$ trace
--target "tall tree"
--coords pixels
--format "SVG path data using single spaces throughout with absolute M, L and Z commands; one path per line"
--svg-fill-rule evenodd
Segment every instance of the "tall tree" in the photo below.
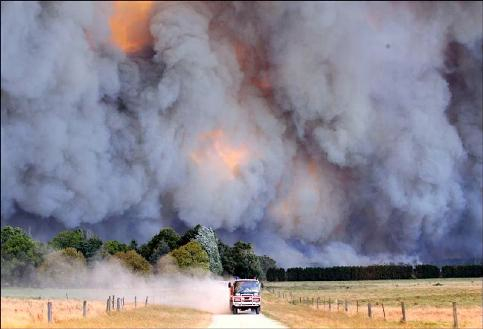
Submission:
M 262 255 L 264 256 L 258 256 L 259 261 L 261 266 L 262 271 L 261 278 L 262 279 L 264 280 L 267 279 L 267 271 L 272 268 L 274 269 L 277 268 L 277 265 L 275 260 L 270 257 L 266 255 Z
M 168 253 L 173 250 L 177 248 L 180 237 L 172 228 L 163 228 L 157 235 L 153 236 L 153 238 L 145 244 L 140 247 L 140 254 L 152 264 L 156 263 L 161 256 Z
M 66 230 L 59 233 L 48 243 L 54 248 L 57 249 L 74 248 L 82 253 L 88 259 L 94 256 L 99 249 L 100 249 L 102 245 L 102 241 L 97 236 L 92 233 L 80 228 L 73 230 Z
M 233 275 L 235 271 L 235 268 L 236 262 L 234 258 L 233 252 L 233 248 L 225 244 L 220 240 L 218 240 L 218 247 L 221 261 L 223 270 L 223 273 Z
M 1 272 L 2 284 L 19 284 L 23 281 L 29 281 L 33 279 L 34 271 L 34 267 L 38 265 L 42 260 L 41 253 L 41 246 L 25 233 L 21 228 L 9 226 L 1 227 Z
M 180 239 L 178 242 L 178 247 L 182 246 L 195 239 L 198 234 L 200 229 L 202 226 L 199 224 L 194 227 L 185 232 L 185 233 Z
M 206 226 L 201 226 L 198 231 L 198 233 L 195 237 L 195 240 L 200 243 L 200 244 L 207 253 L 209 257 L 210 267 L 210 271 L 216 274 L 221 274 L 223 270 L 219 253 L 217 241 L 218 240 L 213 230 L 213 229 L 205 227 Z
M 129 246 L 116 240 L 108 240 L 103 243 L 101 250 L 102 256 L 105 257 L 109 255 L 113 255 L 119 252 L 125 252 L 129 250 L 130 250 Z
M 251 244 L 241 241 L 237 241 L 239 242 L 235 243 L 232 251 L 233 253 L 233 258 L 235 262 L 235 266 L 233 274 L 241 278 L 251 278 L 255 277 L 260 278 L 262 273 L 260 262 L 256 254 L 253 252 Z
M 221 274 L 223 270 L 222 264 L 218 247 L 218 240 L 215 233 L 213 229 L 198 224 L 194 228 L 190 229 L 183 235 L 179 241 L 179 247 L 184 245 L 191 241 L 197 241 L 207 253 L 209 257 L 210 263 L 210 271 L 216 274 Z

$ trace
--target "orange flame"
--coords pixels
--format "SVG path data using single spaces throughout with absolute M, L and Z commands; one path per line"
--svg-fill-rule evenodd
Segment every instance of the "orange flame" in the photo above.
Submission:
M 227 142 L 224 132 L 220 128 L 201 135 L 201 142 L 208 145 L 201 151 L 199 150 L 192 153 L 191 157 L 194 162 L 198 164 L 211 160 L 216 162 L 220 162 L 228 169 L 231 174 L 236 174 L 236 171 L 239 165 L 243 164 L 247 160 L 248 152 L 244 146 L 238 147 L 234 147 Z
M 149 30 L 150 16 L 153 5 L 153 1 L 115 1 L 113 6 L 114 12 L 110 19 L 110 25 L 112 33 L 112 41 L 127 54 L 141 50 L 152 42 L 152 37 Z

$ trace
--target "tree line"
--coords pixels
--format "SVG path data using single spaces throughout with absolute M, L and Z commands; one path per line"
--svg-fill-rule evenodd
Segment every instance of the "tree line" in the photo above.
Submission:
M 481 264 L 477 265 L 467 265 L 445 266 L 441 268 L 435 265 L 425 264 L 413 266 L 411 265 L 394 265 L 351 266 L 319 267 L 308 267 L 304 268 L 298 267 L 285 269 L 281 268 L 269 268 L 266 275 L 267 281 L 342 281 L 365 280 L 402 279 L 435 278 L 479 277 L 483 276 L 483 267 Z
M 256 255 L 250 243 L 239 241 L 231 246 L 222 242 L 211 228 L 197 225 L 181 235 L 171 228 L 163 228 L 148 241 L 140 246 L 133 240 L 128 244 L 115 240 L 102 240 L 93 233 L 80 228 L 60 232 L 47 243 L 42 243 L 33 239 L 19 227 L 5 226 L 1 228 L 1 285 L 19 285 L 36 283 L 39 278 L 51 278 L 55 283 L 56 278 L 81 276 L 84 271 L 99 261 L 116 261 L 131 271 L 144 275 L 154 275 L 168 271 L 194 271 L 211 272 L 218 275 L 235 276 L 243 278 L 257 278 L 270 281 L 316 281 L 398 279 L 452 277 L 482 277 L 482 265 L 447 266 L 439 267 L 432 265 L 390 265 L 317 267 L 278 268 L 275 260 L 265 255 Z
M 176 271 L 193 271 L 210 272 L 219 275 L 266 279 L 266 273 L 269 268 L 277 267 L 276 261 L 266 255 L 256 256 L 250 243 L 239 241 L 230 246 L 222 242 L 211 228 L 198 225 L 179 235 L 173 228 L 163 228 L 141 247 L 134 239 L 128 244 L 115 240 L 103 241 L 93 233 L 81 228 L 59 232 L 47 243 L 42 243 L 33 239 L 22 228 L 7 226 L 1 228 L 1 281 L 3 286 L 31 284 L 37 282 L 40 277 L 51 278 L 79 275 L 83 270 L 93 266 L 97 261 L 116 261 L 131 271 L 144 275 L 155 275 L 169 270 Z

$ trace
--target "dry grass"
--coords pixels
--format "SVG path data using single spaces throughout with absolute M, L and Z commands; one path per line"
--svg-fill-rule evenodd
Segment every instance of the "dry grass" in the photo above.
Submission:
M 190 309 L 155 305 L 135 308 L 133 304 L 126 304 L 123 311 L 105 314 L 105 302 L 97 301 L 88 301 L 88 311 L 86 320 L 82 318 L 82 300 L 52 300 L 53 306 L 53 324 L 47 324 L 47 300 L 41 300 L 1 298 L 1 328 L 8 328 L 123 328 L 147 328 L 200 328 L 207 327 L 211 320 L 211 314 Z
M 27 299 L 5 298 L 1 297 L 1 327 L 26 327 L 31 325 L 37 326 L 47 322 L 47 300 L 37 299 Z M 53 318 L 54 322 L 61 320 L 70 320 L 82 317 L 82 300 L 51 300 L 53 304 Z M 89 301 L 87 304 L 87 311 L 89 317 L 101 315 L 105 310 L 105 303 L 100 301 Z
M 456 301 L 458 305 L 458 318 L 460 327 L 473 328 L 482 328 L 482 279 L 440 279 L 438 280 L 405 280 L 383 281 L 335 282 L 288 282 L 267 284 L 265 288 L 275 288 L 275 294 L 264 292 L 264 313 L 294 328 L 306 327 L 311 328 L 333 327 L 338 328 L 382 328 L 386 327 L 399 328 L 451 328 L 453 323 L 452 301 Z M 298 304 L 300 297 L 314 298 L 314 304 L 318 296 L 321 302 L 318 310 L 315 305 L 308 304 Z M 400 323 L 401 315 L 400 301 L 405 301 L 407 323 Z M 373 319 L 369 319 L 367 315 L 367 302 L 372 304 Z M 332 308 L 330 313 L 326 302 L 325 308 L 321 301 L 331 298 Z M 348 312 L 345 313 L 343 304 L 346 299 L 349 303 Z M 385 304 L 386 321 L 384 317 L 381 303 Z M 292 299 L 297 301 L 296 306 L 287 302 Z M 340 300 L 339 312 L 337 310 L 336 299 Z M 357 299 L 359 303 L 359 313 L 356 309 Z M 277 296 L 285 293 L 285 299 Z

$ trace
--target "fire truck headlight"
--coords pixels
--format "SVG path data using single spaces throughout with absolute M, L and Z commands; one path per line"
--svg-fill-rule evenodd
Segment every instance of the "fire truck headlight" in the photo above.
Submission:
M 239 297 L 235 297 L 234 300 L 234 302 L 241 302 L 241 298 Z

